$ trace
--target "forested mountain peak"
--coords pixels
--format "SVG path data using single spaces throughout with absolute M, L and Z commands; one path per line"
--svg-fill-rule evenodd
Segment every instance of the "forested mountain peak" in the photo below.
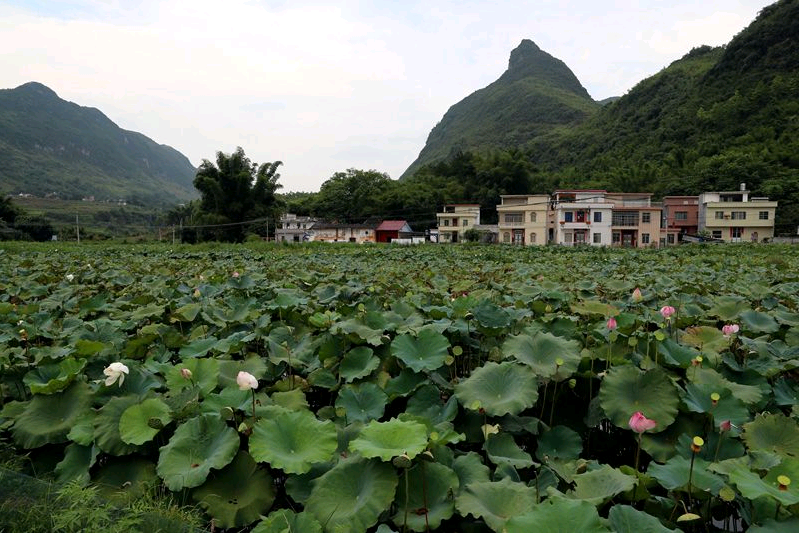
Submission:
M 27 193 L 37 196 L 54 193 L 65 200 L 92 197 L 99 199 L 122 199 L 146 205 L 162 205 L 187 200 L 198 196 L 191 183 L 196 169 L 185 156 L 171 147 L 159 144 L 140 133 L 122 129 L 98 109 L 63 100 L 49 87 L 34 81 L 9 89 L 0 90 L 0 194 Z
M 531 39 L 523 39 L 518 47 L 511 51 L 507 70 L 498 81 L 512 82 L 527 77 L 534 77 L 543 82 L 551 83 L 556 87 L 570 91 L 584 98 L 591 98 L 589 94 L 566 64 L 542 50 Z

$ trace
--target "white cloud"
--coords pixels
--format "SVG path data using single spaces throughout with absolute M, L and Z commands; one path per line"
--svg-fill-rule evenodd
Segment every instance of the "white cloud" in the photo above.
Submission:
M 517 1 L 359 2 L 217 0 L 69 1 L 37 9 L 12 0 L 0 6 L 0 87 L 14 87 L 31 80 L 43 82 L 65 99 L 100 109 L 123 128 L 139 131 L 186 154 L 194 164 L 240 145 L 255 162 L 283 159 L 282 180 L 286 190 L 314 190 L 335 172 L 349 167 L 376 168 L 396 178 L 415 159 L 430 130 L 452 104 L 497 79 L 506 68 L 509 53 L 524 38 L 532 39 L 545 51 L 565 62 L 595 99 L 619 95 L 700 44 L 723 45 L 753 19 L 766 0 L 653 1 L 648 3 L 618 0 L 611 3 L 545 0 L 536 3 Z

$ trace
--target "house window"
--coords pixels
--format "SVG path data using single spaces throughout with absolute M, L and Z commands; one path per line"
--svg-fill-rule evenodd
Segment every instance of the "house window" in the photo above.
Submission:
M 448 219 L 444 219 L 444 226 L 449 226 L 450 224 L 450 220 Z
M 595 211 L 593 215 L 595 224 L 596 223 L 598 223 L 602 222 L 602 212 Z
M 612 212 L 612 226 L 637 226 L 639 221 L 639 217 L 637 212 L 619 211 L 621 212 Z
M 721 239 L 722 237 L 722 231 L 720 230 L 716 230 L 712 231 L 712 237 L 716 239 Z
M 731 219 L 736 220 L 745 220 L 746 218 L 746 212 L 744 211 L 732 211 L 731 214 Z
M 720 220 L 724 218 L 724 212 L 722 211 L 715 211 L 715 219 L 716 219 Z
M 586 212 L 582 211 L 576 211 L 576 222 L 585 222 L 586 218 Z
M 621 236 L 620 232 L 613 232 L 612 235 L 612 243 L 615 244 L 619 244 L 621 241 Z
M 643 233 L 641 237 L 641 240 L 642 244 L 649 244 L 650 242 L 650 234 L 648 233 Z
M 742 238 L 742 228 L 738 227 L 732 227 L 731 230 L 731 238 L 738 239 Z
M 533 222 L 537 222 L 537 213 L 535 212 L 531 212 L 530 215 L 530 222 L 535 223 Z
M 452 221 L 452 225 L 454 226 L 458 226 L 458 218 L 453 218 Z
M 505 243 L 509 243 L 510 241 L 510 233 L 508 232 L 504 232 L 503 236 L 503 240 Z
M 516 245 L 520 245 L 524 244 L 524 231 L 522 230 L 514 230 L 513 233 L 513 243 Z
M 651 221 L 651 213 L 649 212 L 642 212 L 641 217 L 641 221 L 643 224 L 646 223 L 650 223 Z
M 523 223 L 523 213 L 506 213 L 504 216 L 504 222 L 507 224 Z
M 667 243 L 672 244 L 674 244 L 675 240 L 675 238 L 674 234 L 668 234 L 667 237 Z
M 463 227 L 467 227 L 469 222 L 469 220 L 465 218 L 464 220 L 463 218 L 462 225 Z
M 688 220 L 688 212 L 684 211 L 676 211 L 675 214 L 675 221 L 679 220 L 683 221 Z
M 760 211 L 759 214 L 759 220 L 769 220 L 769 212 L 767 211 Z
M 535 245 L 537 236 L 535 232 L 532 232 L 530 235 L 530 243 Z
M 593 233 L 593 243 L 598 244 L 599 244 L 602 242 L 602 238 L 601 233 Z
M 573 220 L 573 212 L 569 211 L 568 211 L 564 213 L 564 218 L 565 222 L 572 222 Z

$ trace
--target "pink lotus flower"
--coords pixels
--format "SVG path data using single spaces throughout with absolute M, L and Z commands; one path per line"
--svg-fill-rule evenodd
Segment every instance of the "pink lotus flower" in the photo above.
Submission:
M 240 371 L 237 376 L 236 380 L 240 390 L 257 389 L 258 385 L 257 379 L 251 374 L 244 371 Z
M 666 305 L 668 306 L 663 306 L 660 310 L 661 315 L 665 318 L 663 319 L 669 320 L 671 316 L 675 314 L 676 311 L 674 307 L 670 306 Z
M 233 279 L 234 278 L 238 278 L 240 275 L 238 271 L 234 271 L 232 274 Z
M 636 411 L 631 417 L 629 421 L 629 426 L 635 433 L 641 434 L 648 430 L 655 428 L 657 424 L 656 421 L 646 418 L 641 411 Z
M 727 324 L 722 327 L 722 331 L 725 337 L 728 337 L 733 334 L 737 333 L 740 329 L 739 325 L 737 324 Z
M 632 293 L 632 298 L 634 302 L 640 302 L 642 299 L 642 294 L 639 288 L 637 286 Z
M 180 371 L 181 375 L 184 379 L 191 380 L 193 375 L 192 374 L 191 370 L 187 368 L 182 368 Z
M 612 317 L 608 319 L 607 324 L 607 328 L 610 330 L 615 330 L 617 327 L 617 323 L 616 318 Z
M 731 430 L 732 426 L 730 420 L 725 420 L 720 423 L 719 428 L 720 432 L 726 432 Z

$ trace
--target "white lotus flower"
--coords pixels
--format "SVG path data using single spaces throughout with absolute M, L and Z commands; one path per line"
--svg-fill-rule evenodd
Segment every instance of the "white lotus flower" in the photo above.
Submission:
M 237 376 L 236 380 L 240 390 L 257 389 L 258 385 L 257 379 L 251 374 L 244 371 L 240 371 Z
M 72 274 L 67 274 L 66 277 L 65 277 L 68 282 L 72 282 L 74 279 L 74 275 Z
M 119 387 L 124 383 L 125 374 L 129 374 L 129 368 L 120 362 L 114 362 L 104 369 L 104 373 L 107 377 L 105 381 L 105 386 L 111 386 L 119 378 Z

